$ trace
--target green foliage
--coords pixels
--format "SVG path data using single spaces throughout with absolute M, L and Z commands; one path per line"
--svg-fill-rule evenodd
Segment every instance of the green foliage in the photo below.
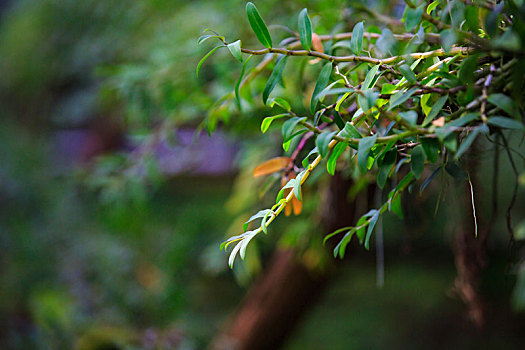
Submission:
M 370 36 L 379 29 L 370 24 L 366 29 L 363 21 L 355 24 L 351 32 L 336 35 L 324 46 L 329 53 L 310 51 L 313 45 L 311 24 L 306 8 L 298 16 L 298 34 L 283 41 L 284 48 L 273 48 L 267 28 L 254 5 L 248 2 L 247 11 L 248 19 L 257 38 L 268 49 L 259 52 L 247 49 L 243 52 L 255 55 L 273 53 L 276 63 L 263 91 L 263 104 L 267 103 L 270 94 L 278 83 L 282 82 L 284 89 L 276 99 L 287 96 L 294 83 L 282 75 L 286 59 L 301 61 L 292 56 L 312 56 L 322 67 L 315 81 L 310 101 L 310 111 L 314 117 L 300 116 L 304 109 L 299 101 L 279 105 L 288 112 L 264 118 L 260 131 L 266 132 L 273 120 L 287 118 L 282 127 L 283 148 L 287 151 L 296 148 L 301 138 L 305 140 L 310 137 L 309 131 L 315 134 L 315 146 L 304 160 L 300 178 L 290 180 L 281 190 L 272 220 L 292 198 L 292 193 L 301 198 L 301 183 L 305 181 L 314 167 L 323 159 L 327 159 L 327 174 L 334 174 L 337 162 L 347 147 L 351 146 L 351 159 L 355 157 L 357 162 L 346 163 L 346 168 L 356 164 L 359 171 L 355 176 L 374 174 L 379 187 L 384 188 L 393 172 L 400 173 L 404 164 L 410 164 L 410 171 L 390 194 L 386 207 L 371 211 L 360 219 L 354 228 L 335 232 L 345 234 L 334 252 L 336 256 L 344 256 L 345 248 L 355 233 L 367 249 L 377 220 L 387 207 L 402 218 L 399 197 L 411 182 L 422 178 L 429 164 L 438 163 L 439 167 L 426 177 L 421 187 L 421 193 L 442 168 L 463 179 L 461 167 L 449 160 L 460 161 L 480 135 L 487 136 L 504 128 L 523 132 L 522 112 L 524 103 L 515 97 L 524 94 L 513 87 L 513 95 L 500 89 L 508 83 L 508 74 L 521 64 L 522 59 L 516 51 L 503 48 L 502 41 L 512 41 L 508 33 L 519 32 L 524 22 L 520 15 L 497 26 L 491 14 L 486 17 L 485 32 L 478 30 L 475 5 L 459 2 L 443 3 L 436 1 L 430 4 L 408 1 L 403 17 L 404 27 L 383 28 L 378 36 Z M 511 3 L 497 7 L 500 11 L 513 11 Z M 346 56 L 338 53 L 346 47 L 356 56 Z M 466 15 L 468 31 L 459 25 Z M 284 197 L 284 188 L 294 188 L 288 197 Z M 358 110 L 351 111 L 351 103 L 357 103 Z M 263 69 L 269 64 L 263 61 L 258 65 Z M 310 164 L 310 157 L 317 154 L 317 158 Z M 300 46 L 308 51 L 297 51 Z M 350 38 L 350 42 L 343 43 L 345 38 Z M 298 124 L 305 128 L 296 130 Z

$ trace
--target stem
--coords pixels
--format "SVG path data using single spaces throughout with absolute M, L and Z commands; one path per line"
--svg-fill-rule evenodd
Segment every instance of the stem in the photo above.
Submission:
M 294 50 L 283 48 L 267 48 L 259 50 L 254 50 L 243 48 L 240 50 L 244 53 L 252 55 L 265 55 L 269 53 L 275 53 L 290 56 L 308 56 L 320 58 L 332 62 L 365 62 L 377 65 L 388 64 L 394 63 L 399 60 L 409 57 L 416 59 L 421 59 L 438 56 L 468 55 L 473 49 L 466 47 L 453 47 L 449 52 L 445 52 L 443 49 L 439 49 L 431 51 L 418 53 L 413 53 L 406 55 L 394 56 L 383 59 L 379 59 L 363 56 L 357 56 L 353 55 L 347 56 L 335 56 L 326 54 L 321 52 L 304 50 Z M 228 45 L 229 43 L 223 40 L 224 45 Z

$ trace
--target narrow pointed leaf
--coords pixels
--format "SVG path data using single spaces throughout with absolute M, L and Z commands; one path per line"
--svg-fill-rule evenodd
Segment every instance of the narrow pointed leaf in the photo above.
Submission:
M 417 179 L 419 179 L 421 176 L 423 172 L 425 160 L 425 156 L 424 153 L 423 148 L 420 144 L 412 150 L 411 155 L 411 169 Z
M 390 110 L 399 105 L 407 101 L 417 90 L 417 88 L 413 88 L 407 91 L 402 90 L 395 93 L 391 96 L 390 101 L 390 105 L 389 110 Z
M 365 241 L 364 245 L 365 249 L 369 250 L 369 242 L 374 229 L 376 224 L 378 220 L 380 215 L 380 211 L 379 210 L 375 210 L 373 215 L 370 220 L 367 230 Z
M 253 171 L 253 176 L 256 177 L 262 176 L 274 173 L 283 169 L 287 167 L 291 160 L 289 157 L 275 157 L 264 162 L 256 167 Z
M 327 85 L 328 84 L 332 69 L 332 63 L 327 63 L 322 69 L 318 78 L 313 94 L 312 93 L 311 104 L 310 108 L 312 115 L 315 111 L 319 100 L 319 93 L 324 90 Z
M 248 2 L 246 6 L 246 11 L 249 22 L 251 27 L 260 43 L 264 46 L 268 48 L 272 48 L 272 40 L 270 34 L 266 25 L 264 21 L 260 15 L 256 7 L 252 2 Z
M 365 79 L 362 85 L 362 90 L 365 90 L 371 88 L 371 85 L 380 67 L 380 65 L 374 65 L 367 73 Z
M 398 67 L 400 71 L 408 82 L 411 84 L 415 84 L 417 81 L 416 77 L 414 73 L 410 68 L 408 65 L 404 64 Z
M 246 230 L 248 227 L 249 223 L 257 219 L 265 217 L 269 212 L 273 212 L 269 209 L 264 209 L 266 210 L 261 210 L 257 213 L 250 217 L 243 225 L 243 230 Z
M 498 93 L 496 94 L 492 94 L 487 97 L 487 101 L 496 106 L 507 113 L 512 116 L 514 115 L 514 103 L 511 98 L 504 94 Z
M 264 133 L 267 131 L 271 124 L 275 119 L 277 119 L 288 116 L 290 114 L 278 114 L 280 115 L 271 116 L 264 118 L 261 124 L 261 132 Z
M 306 120 L 308 118 L 304 117 L 293 117 L 283 123 L 282 130 L 283 142 L 285 142 L 291 139 L 294 135 L 294 130 L 297 125 L 298 124 L 302 121 Z
M 345 150 L 348 145 L 349 144 L 342 142 L 338 142 L 334 147 L 327 162 L 327 172 L 331 175 L 333 176 L 335 174 L 335 170 L 337 162 L 337 161 L 340 156 Z
M 439 173 L 440 173 L 442 169 L 441 165 L 440 167 L 436 168 L 431 174 L 424 182 L 421 186 L 419 192 L 421 195 L 426 188 L 432 181 L 435 176 Z
M 255 56 L 251 55 L 246 60 L 243 65 L 243 67 L 240 74 L 235 86 L 235 94 L 236 102 L 240 110 L 241 108 L 240 91 L 240 87 L 248 64 L 252 57 L 254 57 Z
M 298 24 L 300 41 L 302 45 L 305 50 L 311 50 L 312 41 L 312 37 L 311 22 L 307 12 L 306 8 L 300 12 L 298 20 Z
M 197 77 L 198 77 L 201 67 L 206 60 L 217 50 L 222 47 L 224 47 L 224 45 L 220 45 L 210 50 L 199 62 L 196 69 L 196 73 Z
M 428 114 L 425 118 L 423 122 L 423 126 L 425 126 L 429 124 L 438 114 L 442 109 L 448 99 L 448 95 L 443 95 L 445 96 L 441 96 L 431 108 L 430 112 Z
M 305 169 L 308 166 L 309 162 L 309 158 L 313 155 L 315 155 L 319 153 L 317 147 L 314 147 L 303 160 L 302 163 L 302 165 Z
M 268 80 L 264 89 L 262 97 L 263 98 L 263 102 L 265 105 L 267 101 L 270 94 L 278 82 L 279 82 L 287 60 L 287 56 L 280 56 L 280 58 L 278 59 L 273 71 Z
M 328 146 L 332 138 L 337 132 L 335 131 L 333 132 L 324 132 L 318 135 L 315 142 L 318 150 L 322 158 L 326 158 L 328 154 L 329 150 Z
M 483 125 L 479 127 L 470 132 L 460 145 L 454 159 L 457 160 L 468 150 L 477 137 L 481 130 L 479 129 L 483 126 L 487 127 Z
M 233 269 L 235 258 L 241 247 L 242 241 L 235 246 L 230 254 L 228 262 L 230 269 Z
M 357 159 L 358 165 L 362 172 L 364 173 L 367 169 L 368 157 L 370 150 L 374 145 L 377 138 L 377 134 L 374 134 L 376 135 L 366 137 L 360 140 L 358 148 L 358 154 Z
M 505 117 L 496 116 L 488 119 L 487 123 L 490 125 L 502 128 L 509 129 L 513 129 L 518 130 L 525 131 L 525 125 L 522 123 L 512 119 Z
M 364 30 L 363 26 L 363 22 L 359 22 L 354 26 L 350 43 L 350 47 L 352 51 L 355 55 L 360 55 L 362 50 L 363 38 Z

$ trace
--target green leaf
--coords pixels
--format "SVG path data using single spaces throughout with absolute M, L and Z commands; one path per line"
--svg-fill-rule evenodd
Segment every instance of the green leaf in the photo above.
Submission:
M 269 100 L 268 103 L 269 106 L 272 107 L 277 104 L 279 106 L 289 112 L 291 111 L 291 107 L 288 101 L 280 97 L 276 97 Z
M 233 265 L 235 260 L 236 255 L 239 251 L 240 250 L 242 241 L 235 246 L 230 254 L 228 262 L 230 269 L 233 269 Z
M 457 179 L 462 180 L 467 180 L 468 176 L 467 172 L 460 168 L 456 163 L 452 162 L 448 162 L 445 167 L 445 170 L 452 176 Z
M 298 24 L 300 41 L 304 49 L 310 51 L 311 49 L 312 33 L 311 26 L 311 22 L 307 12 L 306 8 L 300 12 L 298 20 Z
M 335 170 L 337 161 L 340 156 L 344 151 L 348 145 L 349 144 L 342 142 L 338 142 L 334 147 L 327 162 L 327 172 L 331 175 L 333 176 L 335 174 Z
M 460 146 L 454 158 L 456 160 L 460 158 L 470 147 L 480 132 L 484 133 L 488 133 L 489 131 L 487 126 L 483 124 L 476 128 L 471 132 L 468 135 L 463 141 Z
M 432 163 L 434 163 L 437 161 L 439 152 L 440 150 L 440 146 L 439 141 L 435 138 L 421 138 L 420 140 L 427 159 Z
M 480 112 L 473 112 L 464 115 L 457 119 L 452 121 L 446 125 L 456 127 L 461 127 L 475 120 L 475 119 L 479 118 L 480 114 Z
M 433 10 L 439 5 L 440 1 L 439 0 L 435 0 L 437 1 L 434 1 L 430 4 L 428 6 L 426 11 L 429 16 Z
M 418 115 L 416 111 L 411 110 L 409 111 L 399 113 L 399 115 L 402 119 L 406 120 L 409 124 L 414 126 L 415 125 L 417 124 Z
M 259 13 L 256 7 L 252 2 L 248 2 L 246 6 L 246 11 L 249 22 L 251 27 L 260 43 L 264 46 L 268 48 L 272 48 L 272 40 L 270 34 L 266 25 Z
M 262 97 L 263 99 L 263 103 L 266 104 L 269 96 L 272 91 L 277 83 L 279 82 L 287 60 L 287 56 L 281 54 L 277 61 L 273 71 L 268 80 L 264 89 Z
M 453 153 L 455 153 L 457 150 L 457 142 L 456 135 L 452 134 L 451 134 L 443 140 L 443 142 L 446 148 Z
M 252 232 L 240 242 L 241 247 L 239 253 L 240 256 L 243 261 L 245 258 L 246 250 L 249 242 L 256 236 L 258 232 L 256 231 L 254 231 Z
M 346 88 L 340 88 L 332 89 L 326 88 L 318 94 L 318 98 L 320 99 L 326 96 L 333 95 L 337 95 L 342 93 L 346 93 L 349 94 L 355 91 L 354 89 L 344 87 Z
M 261 221 L 261 228 L 266 235 L 267 233 L 267 226 L 268 226 L 267 222 L 270 215 L 273 215 L 273 211 L 269 211 L 271 212 L 267 212 Z
M 408 82 L 411 84 L 415 84 L 417 81 L 416 77 L 414 73 L 407 64 L 404 64 L 398 67 L 400 71 Z
M 283 141 L 283 150 L 286 152 L 288 152 L 290 147 L 292 144 L 293 143 L 295 147 L 300 140 L 300 135 L 301 135 L 309 130 L 305 128 L 303 128 L 293 133 L 287 141 Z
M 345 123 L 343 119 L 341 117 L 337 110 L 333 112 L 333 115 L 334 121 L 337 126 L 340 130 L 344 129 L 345 125 Z
M 370 219 L 368 227 L 364 245 L 365 249 L 369 250 L 369 242 L 374 229 L 376 224 L 378 220 L 380 215 L 380 211 L 379 210 L 375 210 L 371 218 Z
M 276 199 L 276 203 L 279 203 L 280 200 L 284 198 L 284 191 L 289 188 L 293 188 L 295 186 L 296 180 L 297 179 L 290 179 L 280 190 Z
M 222 36 L 218 35 L 211 35 L 207 34 L 209 35 L 202 35 L 198 40 L 198 45 L 202 44 L 204 42 L 209 39 L 213 38 L 217 38 L 222 40 L 226 39 Z
M 525 131 L 525 127 L 522 123 L 507 117 L 496 116 L 488 119 L 487 123 L 490 125 L 501 128 L 508 129 L 513 129 L 523 131 Z
M 229 44 L 228 43 L 228 48 L 230 51 L 233 57 L 237 59 L 239 62 L 243 62 L 243 60 L 241 48 L 241 40 L 238 40 L 234 42 Z
M 332 137 L 338 132 L 336 131 L 332 132 L 324 132 L 318 135 L 315 141 L 315 143 L 320 154 L 322 158 L 326 158 L 327 154 L 328 156 L 329 149 L 328 147 Z
M 343 228 L 337 229 L 337 230 L 327 235 L 323 238 L 323 245 L 325 245 L 327 240 L 336 235 L 342 232 L 346 231 L 353 228 L 349 227 L 345 227 Z
M 463 60 L 463 61 L 459 70 L 459 75 L 458 75 L 460 83 L 466 84 L 468 85 L 473 83 L 474 77 L 474 71 L 477 69 L 478 65 L 478 60 L 479 56 L 477 55 L 472 55 Z
M 386 181 L 391 170 L 397 159 L 397 150 L 394 149 L 387 152 L 386 152 L 381 165 L 378 172 L 377 179 L 377 184 L 379 188 L 383 189 L 386 183 Z
M 452 47 L 456 42 L 457 38 L 457 36 L 454 30 L 452 29 L 446 29 L 442 31 L 441 30 L 440 37 L 441 44 L 445 52 L 449 53 Z
M 387 109 L 390 110 L 408 100 L 417 90 L 417 88 L 413 88 L 407 91 L 403 90 L 401 90 L 391 95 L 390 102 L 390 107 Z
M 368 155 L 369 157 L 370 150 L 374 145 L 376 141 L 377 137 L 377 133 L 376 135 L 366 137 L 360 140 L 358 147 L 357 163 L 362 172 L 365 173 L 367 169 L 368 159 Z
M 412 31 L 413 27 L 414 28 L 420 23 L 423 12 L 423 7 L 419 7 L 414 9 L 412 8 L 407 8 L 406 12 L 405 27 L 407 31 Z
M 401 195 L 399 194 L 393 198 L 389 206 L 389 210 L 392 212 L 401 219 L 405 218 L 404 217 L 401 202 Z
M 200 69 L 203 64 L 207 59 L 209 57 L 217 50 L 220 48 L 224 47 L 224 45 L 220 45 L 210 50 L 199 62 L 196 69 L 196 73 L 197 77 L 198 77 Z
M 261 132 L 264 133 L 267 131 L 273 121 L 273 120 L 288 116 L 290 114 L 278 114 L 280 115 L 271 116 L 264 118 L 261 124 Z
M 371 88 L 371 85 L 380 67 L 380 65 L 374 65 L 367 73 L 365 79 L 362 85 L 362 90 L 365 90 Z
M 420 178 L 423 172 L 425 160 L 425 157 L 423 148 L 420 144 L 412 150 L 411 155 L 411 169 L 415 176 L 417 180 L 418 179 Z
M 471 32 L 478 32 L 479 26 L 479 10 L 477 6 L 467 6 L 465 11 L 465 15 L 466 23 L 468 27 Z
M 511 98 L 504 94 L 498 93 L 496 94 L 492 94 L 487 97 L 487 101 L 496 106 L 507 113 L 512 116 L 514 116 L 514 104 Z
M 422 125 L 425 126 L 429 124 L 438 114 L 442 109 L 448 99 L 448 95 L 445 95 L 440 97 L 432 107 L 430 111 L 426 117 L 425 118 Z
M 302 200 L 301 181 L 306 171 L 304 170 L 298 174 L 294 185 L 293 190 L 295 196 L 299 201 L 303 201 Z
M 397 41 L 393 35 L 392 30 L 391 32 L 388 28 L 384 28 L 386 29 L 383 29 L 382 34 L 380 37 L 376 42 L 376 47 L 381 55 L 385 56 L 385 55 L 389 54 L 393 55 L 392 51 L 395 47 L 397 43 Z
M 327 85 L 328 84 L 332 69 L 332 63 L 327 63 L 322 69 L 319 76 L 314 89 L 311 100 L 311 105 L 310 107 L 312 115 L 315 111 L 319 100 L 319 93 L 324 90 Z
M 305 168 L 307 167 L 309 163 L 309 159 L 311 156 L 319 153 L 317 147 L 314 147 L 303 160 L 302 162 L 302 166 Z
M 392 94 L 397 88 L 397 86 L 392 84 L 391 84 L 386 83 L 381 86 L 381 94 Z
M 420 195 L 421 195 L 426 188 L 431 182 L 436 175 L 442 170 L 442 169 L 441 165 L 440 167 L 436 168 L 431 174 L 424 182 L 421 186 L 419 191 Z
M 235 85 L 235 90 L 234 88 L 235 94 L 236 102 L 239 108 L 240 109 L 241 109 L 240 92 L 240 86 L 246 70 L 248 64 L 252 57 L 254 57 L 255 56 L 251 55 L 246 60 L 243 65 L 243 67 L 240 74 L 238 79 Z
M 356 24 L 353 29 L 350 44 L 350 48 L 355 55 L 360 55 L 362 50 L 363 39 L 364 29 L 363 25 L 363 21 Z
M 308 118 L 304 117 L 293 117 L 283 123 L 282 130 L 283 142 L 285 142 L 291 139 L 294 135 L 294 130 L 297 125 L 298 124 L 302 121 L 306 120 Z
M 480 112 L 473 112 L 464 115 L 461 117 L 448 123 L 444 126 L 435 130 L 435 132 L 438 137 L 440 141 L 444 141 L 457 127 L 461 127 L 475 120 L 480 117 Z
M 368 218 L 374 214 L 375 208 L 367 213 L 360 217 L 360 218 L 356 224 L 356 228 L 362 226 L 367 222 Z M 365 226 L 361 228 L 357 229 L 356 234 L 360 242 L 360 244 L 363 244 L 365 237 L 366 233 Z
M 334 249 L 334 257 L 336 257 L 339 255 L 340 258 L 343 258 L 345 254 L 346 248 L 350 242 L 352 237 L 356 231 L 355 232 L 355 228 L 351 228 L 345 235 Z
M 341 132 L 340 136 L 344 138 L 361 138 L 363 137 L 359 132 L 354 125 L 349 122 L 346 122 L 345 126 Z
M 268 214 L 269 212 L 273 212 L 269 209 L 264 209 L 266 210 L 262 210 L 255 214 L 247 221 L 243 224 L 243 229 L 245 232 L 248 227 L 249 223 L 257 219 L 262 218 Z
M 376 92 L 372 92 L 371 90 L 364 90 L 361 95 L 360 93 L 358 96 L 358 102 L 359 106 L 362 110 L 365 113 L 375 106 L 375 104 L 380 94 Z

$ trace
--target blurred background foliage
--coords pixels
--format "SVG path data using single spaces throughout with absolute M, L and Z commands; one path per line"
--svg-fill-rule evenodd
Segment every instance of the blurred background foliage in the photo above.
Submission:
M 231 92 L 241 67 L 225 50 L 204 65 L 198 80 L 194 68 L 211 44 L 197 46 L 197 39 L 208 26 L 232 39 L 241 38 L 245 47 L 257 47 L 245 17 L 244 1 L 108 0 L 25 0 L 0 2 L 0 266 L 0 347 L 7 349 L 106 349 L 203 348 L 234 310 L 253 278 L 261 271 L 275 244 L 300 247 L 308 258 L 321 243 L 308 233 L 315 229 L 319 193 L 311 192 L 302 216 L 279 220 L 272 234 L 251 244 L 246 261 L 237 264 L 232 274 L 227 268 L 225 253 L 218 250 L 219 242 L 236 231 L 247 217 L 275 194 L 258 197 L 264 182 L 251 178 L 252 166 L 280 153 L 278 132 L 261 139 L 258 124 L 267 111 L 261 107 L 242 117 L 234 109 L 220 117 L 237 123 L 227 123 L 211 138 L 193 135 L 216 100 Z M 415 194 L 408 200 L 419 203 L 403 222 L 388 216 L 385 220 L 386 243 L 386 287 L 376 288 L 374 254 L 359 251 L 345 264 L 328 294 L 301 326 L 288 345 L 288 349 L 349 348 L 463 348 L 478 345 L 484 348 L 514 348 L 524 341 L 525 278 L 523 273 L 515 289 L 517 265 L 512 264 L 502 217 L 491 238 L 490 265 L 483 277 L 482 291 L 492 305 L 492 320 L 485 334 L 475 333 L 463 319 L 461 302 L 447 295 L 455 275 L 450 245 L 452 230 L 458 221 L 453 182 L 447 192 L 447 203 L 434 219 L 432 214 L 438 191 L 420 197 Z M 334 28 L 347 28 L 359 20 L 345 1 L 270 1 L 256 4 L 270 23 L 295 27 L 297 13 L 306 6 L 318 33 L 327 34 Z M 525 238 L 523 186 L 515 210 L 518 237 Z M 396 3 L 376 0 L 370 4 L 375 10 L 400 14 Z M 508 163 L 502 164 L 501 185 L 512 182 Z M 510 199 L 511 186 L 501 186 L 502 204 Z M 255 93 L 263 89 L 264 78 L 250 86 Z M 288 85 L 289 94 L 301 98 L 303 91 Z M 490 165 L 483 167 L 483 177 L 490 178 Z M 491 165 L 490 151 L 481 160 Z M 523 153 L 519 139 L 512 142 Z

